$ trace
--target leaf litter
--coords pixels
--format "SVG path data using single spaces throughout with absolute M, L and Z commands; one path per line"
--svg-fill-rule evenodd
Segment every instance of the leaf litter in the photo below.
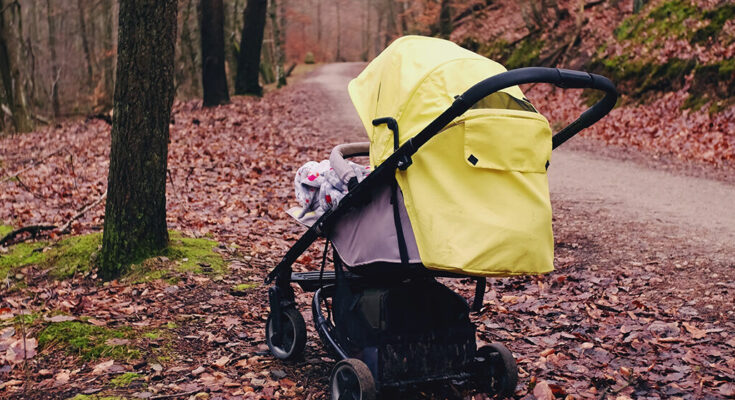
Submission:
M 307 320 L 308 340 L 304 359 L 289 364 L 269 356 L 263 332 L 268 309 L 265 287 L 256 286 L 304 229 L 290 221 L 283 210 L 294 204 L 291 192 L 292 172 L 306 161 L 325 159 L 331 147 L 353 133 L 324 128 L 335 125 L 326 96 L 314 96 L 315 87 L 298 85 L 258 98 L 235 98 L 230 105 L 203 110 L 198 102 L 176 103 L 172 116 L 167 195 L 169 227 L 192 237 L 214 236 L 228 268 L 225 274 L 170 272 L 161 279 L 135 283 L 114 281 L 101 286 L 91 273 L 57 281 L 35 266 L 23 267 L 24 285 L 2 286 L 0 355 L 0 398 L 68 398 L 80 393 L 144 398 L 180 394 L 185 398 L 205 391 L 213 398 L 325 398 L 332 360 L 322 347 L 310 322 L 309 296 L 297 290 L 297 304 Z M 719 253 L 673 229 L 632 221 L 624 225 L 596 206 L 555 199 L 556 271 L 546 276 L 497 279 L 488 284 L 483 311 L 475 315 L 479 342 L 503 342 L 512 350 L 519 364 L 520 382 L 515 397 L 524 399 L 569 398 L 609 399 L 628 398 L 712 398 L 732 396 L 735 377 L 735 321 L 732 252 Z M 10 181 L 0 183 L 0 219 L 16 226 L 41 223 L 60 223 L 105 191 L 110 128 L 100 121 L 67 121 L 56 127 L 2 140 L 3 174 L 9 174 L 56 148 L 66 148 L 74 157 L 54 156 L 20 175 L 24 187 Z M 131 334 L 108 343 L 138 350 L 120 359 L 105 357 L 87 362 L 57 346 L 34 348 L 39 333 L 46 325 L 72 322 L 113 329 L 129 328 Z M 468 389 L 453 385 L 412 390 L 403 397 L 487 398 Z M 74 233 L 95 232 L 101 228 L 103 207 L 98 206 L 71 226 Z M 317 270 L 320 253 L 315 246 L 294 265 L 297 270 Z M 446 283 L 469 299 L 474 291 L 470 280 L 450 280 Z M 116 387 L 109 382 L 122 373 L 138 373 L 129 387 Z M 242 295 L 232 295 L 232 287 L 244 284 L 257 284 Z M 26 336 L 25 358 L 18 359 L 18 340 Z M 18 316 L 30 314 L 42 316 L 19 324 Z

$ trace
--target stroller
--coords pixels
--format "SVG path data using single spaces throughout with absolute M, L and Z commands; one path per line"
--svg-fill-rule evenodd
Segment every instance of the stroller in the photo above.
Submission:
M 312 318 L 321 340 L 338 361 L 331 372 L 329 393 L 332 399 L 373 399 L 383 390 L 430 382 L 460 381 L 504 398 L 514 393 L 518 378 L 516 363 L 509 349 L 497 343 L 477 348 L 470 312 L 481 309 L 487 278 L 546 273 L 553 269 L 553 242 L 547 174 L 552 149 L 607 115 L 618 99 L 614 85 L 605 77 L 578 71 L 535 67 L 507 71 L 499 64 L 445 40 L 407 35 L 393 42 L 349 84 L 349 93 L 371 142 L 337 146 L 330 155 L 331 166 L 350 188 L 339 203 L 317 218 L 268 275 L 270 312 L 266 325 L 266 341 L 273 356 L 287 361 L 302 356 L 306 340 L 305 320 L 296 308 L 292 283 L 313 294 Z M 603 91 L 606 95 L 571 124 L 553 136 L 548 122 L 526 99 L 517 84 L 550 83 L 563 88 L 589 88 Z M 293 272 L 292 265 L 320 237 L 327 239 L 320 271 Z M 473 305 L 436 279 L 441 277 L 475 280 Z M 372 172 L 359 182 L 344 159 L 357 156 L 369 156 Z M 334 269 L 325 269 L 330 242 Z

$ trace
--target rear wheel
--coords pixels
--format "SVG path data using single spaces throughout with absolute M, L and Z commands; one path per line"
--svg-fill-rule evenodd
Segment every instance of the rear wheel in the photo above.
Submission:
M 302 355 L 305 347 L 306 339 L 306 328 L 304 319 L 300 312 L 293 306 L 283 308 L 281 316 L 281 326 L 282 330 L 279 341 L 274 328 L 274 313 L 270 314 L 266 323 L 266 336 L 267 344 L 271 352 L 276 358 L 284 360 L 289 360 L 297 358 Z
M 476 355 L 479 359 L 478 383 L 481 389 L 485 391 L 495 393 L 501 398 L 511 397 L 514 393 L 518 382 L 518 374 L 516 362 L 510 351 L 503 345 L 499 343 L 494 343 L 480 347 L 477 351 Z
M 358 359 L 352 358 L 348 358 L 336 364 L 332 371 L 330 379 L 331 400 L 375 400 L 377 393 L 375 383 L 373 376 L 366 364 Z

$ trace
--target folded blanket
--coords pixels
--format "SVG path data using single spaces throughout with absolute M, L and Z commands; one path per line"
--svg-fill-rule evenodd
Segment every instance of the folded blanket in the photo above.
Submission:
M 301 207 L 300 211 L 292 209 L 287 213 L 304 224 L 311 225 L 318 217 L 338 203 L 348 191 L 347 182 L 342 181 L 330 164 L 329 160 L 324 160 L 318 163 L 314 161 L 308 162 L 298 169 L 294 181 L 296 197 Z M 359 165 L 350 161 L 346 161 L 360 182 L 370 173 L 369 167 Z M 311 212 L 315 213 L 307 216 Z

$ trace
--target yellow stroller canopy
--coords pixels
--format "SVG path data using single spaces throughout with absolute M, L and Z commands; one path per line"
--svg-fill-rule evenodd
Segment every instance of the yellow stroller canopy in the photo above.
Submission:
M 501 276 L 545 273 L 553 270 L 553 239 L 551 225 L 551 211 L 546 170 L 552 149 L 551 130 L 547 120 L 534 109 L 517 86 L 511 86 L 487 97 L 452 122 L 414 154 L 411 167 L 395 173 L 402 193 L 422 262 L 427 268 L 476 276 Z M 414 36 L 397 39 L 367 66 L 363 72 L 349 84 L 349 93 L 370 138 L 370 163 L 377 167 L 395 151 L 394 135 L 386 125 L 373 126 L 372 119 L 391 117 L 398 122 L 400 146 L 410 139 L 451 106 L 455 98 L 480 81 L 506 71 L 502 65 L 442 39 Z

